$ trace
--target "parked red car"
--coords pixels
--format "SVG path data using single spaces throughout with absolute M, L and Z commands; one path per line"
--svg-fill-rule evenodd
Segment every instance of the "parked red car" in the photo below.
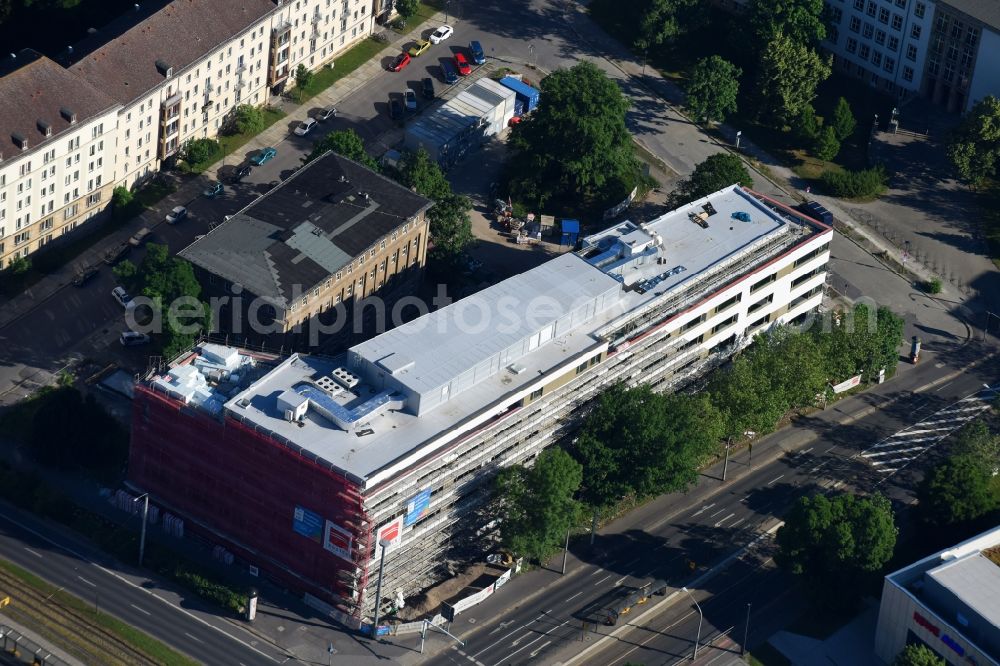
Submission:
M 457 69 L 460 75 L 465 76 L 469 75 L 471 72 L 471 67 L 466 57 L 463 53 L 460 52 L 455 54 L 454 58 Z
M 404 52 L 399 54 L 390 66 L 390 71 L 398 72 L 405 68 L 411 61 L 411 57 L 406 53 Z

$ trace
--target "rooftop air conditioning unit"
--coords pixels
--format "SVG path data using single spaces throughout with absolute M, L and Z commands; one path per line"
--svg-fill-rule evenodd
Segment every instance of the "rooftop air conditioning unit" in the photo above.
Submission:
M 331 375 L 336 382 L 345 388 L 352 389 L 360 383 L 360 379 L 355 375 L 343 367 L 336 368 L 331 374 Z

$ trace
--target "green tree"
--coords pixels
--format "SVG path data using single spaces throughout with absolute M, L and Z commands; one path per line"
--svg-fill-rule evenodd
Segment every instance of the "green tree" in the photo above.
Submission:
M 365 150 L 363 140 L 353 129 L 332 131 L 314 144 L 312 151 L 304 158 L 304 162 L 308 163 L 329 151 L 355 161 L 375 171 L 379 170 L 378 164 Z
M 637 0 L 625 4 L 636 16 L 638 32 L 633 44 L 637 49 L 644 50 L 653 45 L 659 45 L 683 33 L 695 22 L 691 20 L 694 13 L 698 9 L 697 0 Z M 622 9 L 620 2 L 617 8 Z
M 168 316 L 171 307 L 183 299 L 194 304 L 201 296 L 201 288 L 190 263 L 177 257 L 171 257 L 166 245 L 149 243 L 139 272 L 143 279 L 141 293 L 158 304 L 163 323 L 162 342 L 165 357 L 171 358 L 191 347 L 199 332 L 211 326 L 210 310 L 207 304 L 200 302 L 200 307 L 179 309 L 176 317 Z
M 26 273 L 32 267 L 31 259 L 23 256 L 20 256 L 10 259 L 8 264 L 7 269 L 12 275 L 18 275 Z
M 797 575 L 802 575 L 818 598 L 830 604 L 850 606 L 856 602 L 864 582 L 877 574 L 892 557 L 898 532 L 890 503 L 884 496 L 861 497 L 850 494 L 840 494 L 829 498 L 823 495 L 799 498 L 785 518 L 785 523 L 776 534 L 777 552 L 774 560 L 782 567 Z
M 727 114 L 734 113 L 737 109 L 737 100 L 739 88 L 739 78 L 742 74 L 742 70 L 719 56 L 713 55 L 698 62 L 693 69 L 687 89 L 687 103 L 696 117 L 707 123 L 714 121 L 723 122 Z
M 516 553 L 537 561 L 544 561 L 562 544 L 566 533 L 576 522 L 580 514 L 580 506 L 573 496 L 580 486 L 582 475 L 582 467 L 562 449 L 554 447 L 540 453 L 531 468 L 517 466 L 503 469 L 497 475 L 494 486 L 501 519 L 501 538 L 506 547 Z
M 840 151 L 841 145 L 836 132 L 833 126 L 827 125 L 819 132 L 813 148 L 816 156 L 820 159 L 826 161 L 832 161 Z
M 112 268 L 112 272 L 118 281 L 124 284 L 128 284 L 136 277 L 138 269 L 135 263 L 128 259 L 124 259 L 117 264 Z
M 126 187 L 121 185 L 114 188 L 112 195 L 112 202 L 113 208 L 117 211 L 128 208 L 132 203 L 134 199 L 134 194 Z
M 925 645 L 908 644 L 897 656 L 893 662 L 893 666 L 947 666 L 947 662 Z
M 843 316 L 840 324 L 832 328 L 829 332 L 817 331 L 816 335 L 823 346 L 828 376 L 835 384 L 861 372 L 870 379 L 876 376 L 881 368 L 885 368 L 887 376 L 891 376 L 897 367 L 904 323 L 900 317 L 887 308 L 881 307 L 874 311 L 866 304 L 859 304 Z
M 261 132 L 265 127 L 265 118 L 263 110 L 261 108 L 248 104 L 243 104 L 236 107 L 233 117 L 233 127 L 237 133 L 248 135 L 255 135 Z
M 823 17 L 824 6 L 822 0 L 751 0 L 748 9 L 751 24 L 759 44 L 767 44 L 780 34 L 784 34 L 797 43 L 805 46 L 816 47 L 825 38 L 826 32 Z
M 584 468 L 584 499 L 592 506 L 602 508 L 610 506 L 625 496 L 632 495 L 641 497 L 684 489 L 696 480 L 698 467 L 710 455 L 717 452 L 722 431 L 721 417 L 704 395 L 661 395 L 644 384 L 630 390 L 623 385 L 615 385 L 601 394 L 595 408 L 588 416 L 572 451 Z
M 408 18 L 416 14 L 419 5 L 418 0 L 396 0 L 395 7 L 398 14 L 404 18 Z
M 449 183 L 439 165 L 433 161 L 425 150 L 421 149 L 415 153 L 408 153 L 404 156 L 399 173 L 399 180 L 403 185 L 413 188 L 416 192 L 433 200 L 435 204 L 428 213 L 431 236 L 435 242 L 431 255 L 437 267 L 445 271 L 456 265 L 465 247 L 472 241 L 471 220 L 468 213 L 472 206 L 468 198 L 454 194 Z
M 585 62 L 568 69 L 558 70 L 541 81 L 542 96 L 538 108 L 512 130 L 511 143 L 517 151 L 510 163 L 510 189 L 514 197 L 544 206 L 549 202 L 603 206 L 618 201 L 640 181 L 641 173 L 631 136 L 625 124 L 625 116 L 629 103 L 618 86 L 592 63 Z
M 936 526 L 947 526 L 974 520 L 998 508 L 997 484 L 993 480 L 992 467 L 985 464 L 982 460 L 970 455 L 958 455 L 950 457 L 930 470 L 919 487 L 918 496 L 921 516 L 929 523 Z
M 819 135 L 822 128 L 821 120 L 816 116 L 814 106 L 810 103 L 803 106 L 795 120 L 794 129 L 798 139 L 806 145 L 812 145 L 816 140 Z
M 399 181 L 406 187 L 414 188 L 416 192 L 433 200 L 443 198 L 451 194 L 451 187 L 439 165 L 431 159 L 427 151 L 421 148 L 416 152 L 409 152 L 404 155 L 399 172 Z
M 697 165 L 689 178 L 680 184 L 675 195 L 678 204 L 689 202 L 735 184 L 751 187 L 753 182 L 748 170 L 740 157 L 734 154 L 725 152 L 712 155 Z
M 212 139 L 202 138 L 190 141 L 183 150 L 183 157 L 184 161 L 193 166 L 198 165 L 205 165 L 220 154 L 221 149 L 219 143 Z
M 821 56 L 810 46 L 803 44 L 784 34 L 778 33 L 770 40 L 761 54 L 756 83 L 759 117 L 769 124 L 780 129 L 789 124 L 802 113 L 803 108 L 815 99 L 817 86 L 832 74 L 828 56 Z
M 840 97 L 837 102 L 833 110 L 832 119 L 830 123 L 839 141 L 843 141 L 850 137 L 854 132 L 857 125 L 856 120 L 849 104 L 844 97 Z
M 296 87 L 300 90 L 307 88 L 314 79 L 314 73 L 303 64 L 299 64 L 295 72 Z
M 995 466 L 1000 460 L 1000 437 L 991 431 L 984 421 L 978 420 L 965 425 L 958 433 L 953 449 L 955 454 L 972 456 L 990 466 Z
M 978 187 L 987 179 L 995 176 L 1000 155 L 1000 98 L 989 95 L 975 104 L 952 134 L 947 149 L 948 156 L 962 179 L 974 187 Z

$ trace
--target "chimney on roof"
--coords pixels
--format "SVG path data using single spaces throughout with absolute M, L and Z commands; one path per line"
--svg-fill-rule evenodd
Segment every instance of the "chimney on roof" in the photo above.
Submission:
M 157 69 L 165 78 L 169 78 L 172 74 L 172 67 L 166 61 L 162 60 L 157 60 L 155 64 Z
M 77 122 L 77 117 L 76 113 L 67 107 L 60 107 L 60 113 L 63 118 L 72 125 Z
M 50 124 L 46 121 L 39 118 L 36 122 L 39 130 L 44 136 L 48 137 L 52 135 L 52 128 Z
M 11 136 L 16 146 L 17 146 L 23 151 L 28 150 L 29 144 L 27 138 L 23 135 L 17 132 L 13 132 Z

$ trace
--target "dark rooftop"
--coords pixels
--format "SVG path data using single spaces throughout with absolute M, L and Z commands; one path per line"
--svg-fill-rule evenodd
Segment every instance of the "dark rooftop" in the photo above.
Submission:
M 980 21 L 989 26 L 995 31 L 1000 30 L 1000 1 L 996 0 L 945 0 L 944 4 L 949 5 Z
M 357 163 L 330 152 L 303 167 L 280 185 L 180 252 L 180 256 L 207 271 L 244 288 L 255 295 L 272 299 L 283 306 L 338 271 L 385 236 L 432 206 L 431 201 Z
M 175 76 L 185 67 L 205 56 L 276 8 L 275 0 L 174 0 L 168 3 L 150 1 L 147 8 L 141 5 L 139 11 L 128 13 L 74 46 L 71 69 L 125 105 L 145 94 L 165 79 L 157 64 L 158 60 L 172 68 Z
M 14 58 L 6 57 L 0 71 L 0 142 L 0 153 L 7 159 L 53 140 L 74 124 L 79 124 L 118 105 L 113 99 L 63 67 L 36 51 L 24 49 Z M 22 151 L 22 145 L 26 140 L 26 146 Z

